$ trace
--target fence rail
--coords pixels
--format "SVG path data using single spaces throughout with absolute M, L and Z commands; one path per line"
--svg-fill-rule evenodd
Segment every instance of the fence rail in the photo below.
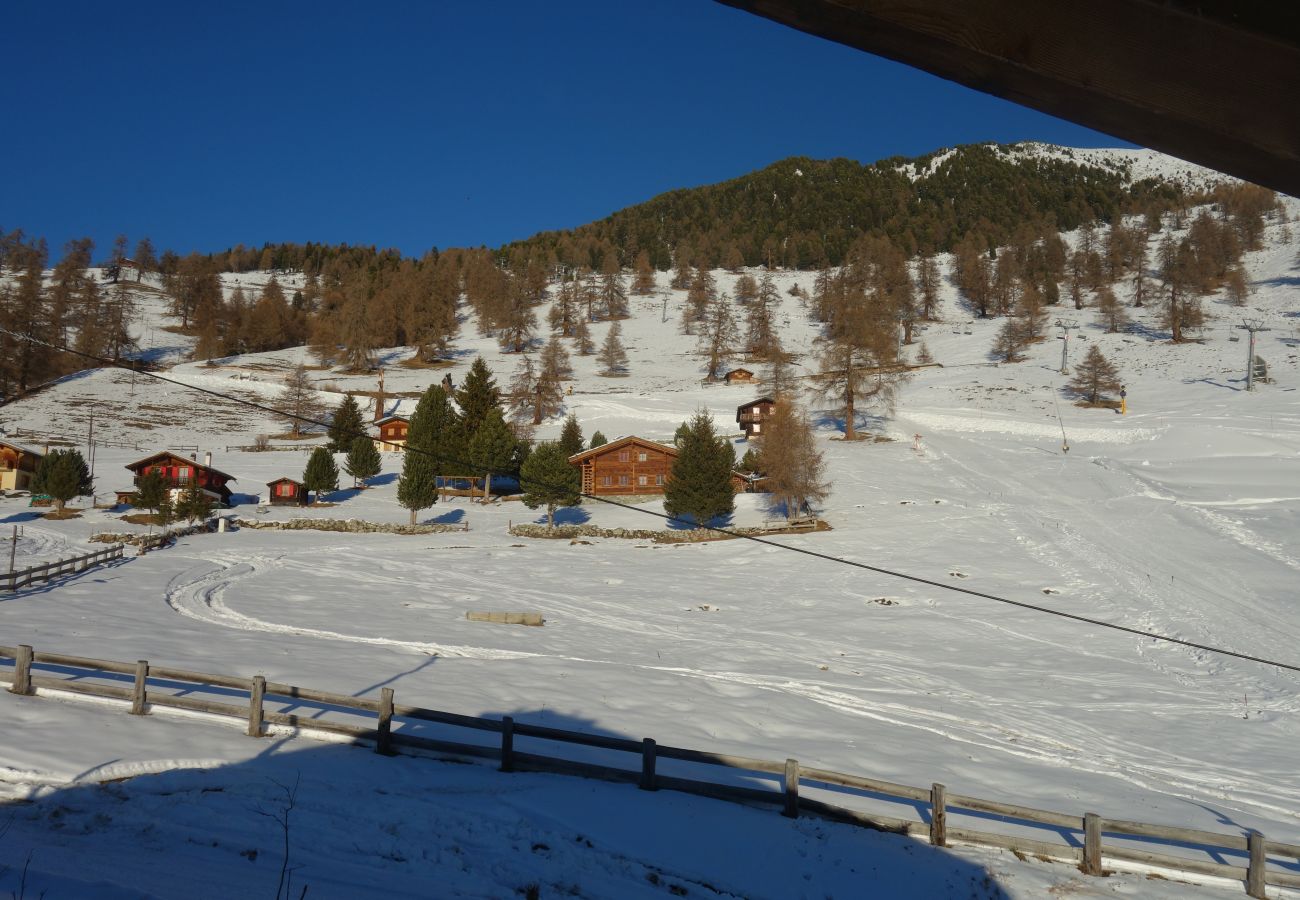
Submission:
M 27 586 L 39 581 L 47 581 L 59 576 L 83 571 L 93 566 L 122 557 L 124 545 L 118 544 L 107 548 L 82 555 L 10 572 L 0 576 L 0 587 L 10 591 Z
M 128 663 L 33 650 L 30 645 L 0 646 L 0 680 L 13 694 L 28 695 L 49 691 L 110 698 L 128 704 L 133 715 L 147 715 L 152 707 L 179 709 L 246 721 L 248 736 L 263 736 L 271 725 L 342 735 L 385 754 L 417 751 L 498 761 L 501 771 L 535 771 L 635 784 L 644 790 L 672 790 L 731 802 L 775 806 L 787 817 L 810 814 L 878 830 L 923 838 L 940 847 L 955 843 L 1003 849 L 1077 864 L 1086 875 L 1102 875 L 1104 862 L 1125 862 L 1242 881 L 1249 897 L 1264 898 L 1266 886 L 1300 888 L 1300 845 L 1268 840 L 1259 831 L 1231 834 L 1106 818 L 1090 812 L 1080 816 L 948 792 L 943 784 L 915 787 L 863 776 L 801 766 L 794 758 L 782 762 L 661 745 L 649 738 L 636 740 L 513 721 L 513 717 L 487 718 L 394 703 L 394 689 L 383 687 L 378 698 L 353 696 L 250 677 L 204 673 L 140 661 Z M 624 755 L 620 766 L 515 749 L 520 738 Z M 800 790 L 835 790 L 834 796 L 909 804 L 917 817 L 900 818 L 803 795 Z M 952 815 L 1025 830 L 1036 826 L 1056 834 L 1056 842 L 1021 834 L 948 826 Z M 416 734 L 424 723 L 489 735 L 487 744 Z M 705 769 L 706 778 L 693 768 L 683 774 L 666 774 L 659 769 L 663 760 Z M 1170 848 L 1201 853 L 1202 859 L 1170 852 Z M 352 722 L 324 719 L 330 714 L 350 717 Z M 315 710 L 309 716 L 292 711 L 304 706 Z

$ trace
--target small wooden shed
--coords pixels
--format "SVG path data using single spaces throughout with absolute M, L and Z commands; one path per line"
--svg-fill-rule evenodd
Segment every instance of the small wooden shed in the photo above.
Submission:
M 397 452 L 403 450 L 406 445 L 409 427 L 409 420 L 404 417 L 391 415 L 378 420 L 375 424 L 379 431 L 379 436 L 375 441 L 376 449 L 380 452 Z
M 724 378 L 727 384 L 752 383 L 757 379 L 754 372 L 745 368 L 736 368 L 725 373 Z
M 303 483 L 299 481 L 286 476 L 267 483 L 269 503 L 273 505 L 286 506 L 306 506 L 308 499 L 308 493 Z

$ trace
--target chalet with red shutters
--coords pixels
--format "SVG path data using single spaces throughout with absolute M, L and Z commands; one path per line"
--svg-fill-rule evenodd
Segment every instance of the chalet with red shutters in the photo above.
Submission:
M 406 445 L 409 427 L 409 419 L 400 416 L 390 415 L 378 420 L 375 424 L 379 431 L 379 437 L 374 441 L 376 448 L 379 452 L 395 452 L 403 450 Z
M 747 439 L 751 439 L 756 436 L 761 436 L 764 423 L 771 417 L 775 402 L 774 398 L 762 397 L 742 405 L 737 408 L 736 420 L 745 434 Z
M 236 478 L 211 466 L 211 453 L 207 453 L 203 463 L 198 463 L 194 455 L 187 456 L 171 451 L 162 451 L 126 466 L 135 476 L 134 483 L 138 486 L 141 477 L 150 472 L 158 472 L 170 488 L 173 495 L 177 496 L 195 481 L 211 499 L 224 506 L 229 506 L 232 492 L 227 484 Z M 134 491 L 118 491 L 118 503 L 132 503 L 134 496 Z
M 598 496 L 617 495 L 642 495 L 663 494 L 665 483 L 671 479 L 671 470 L 678 453 L 677 448 L 634 436 L 629 436 L 571 456 L 568 461 L 581 470 L 581 492 Z M 748 478 L 740 473 L 733 473 L 731 483 L 736 493 L 750 490 Z
M 269 505 L 296 506 L 307 506 L 307 491 L 303 483 L 288 477 L 282 477 L 267 484 Z
M 44 454 L 32 448 L 10 442 L 0 441 L 0 490 L 27 490 L 37 467 Z

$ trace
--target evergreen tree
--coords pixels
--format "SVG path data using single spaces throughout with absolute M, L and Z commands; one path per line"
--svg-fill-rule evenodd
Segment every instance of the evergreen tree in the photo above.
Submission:
M 1089 349 L 1082 363 L 1076 366 L 1074 377 L 1068 385 L 1069 390 L 1085 398 L 1089 404 L 1097 404 L 1105 392 L 1118 392 L 1122 386 L 1118 378 L 1118 370 L 1104 355 L 1094 343 Z
M 581 501 L 579 469 L 569 463 L 564 450 L 557 443 L 545 442 L 536 446 L 521 466 L 520 479 L 524 503 L 530 510 L 546 506 L 548 527 L 554 528 L 554 513 L 556 508 L 577 506 Z
M 500 409 L 495 407 L 489 411 L 471 439 L 467 451 L 470 463 L 475 473 L 483 473 L 485 477 L 484 496 L 490 495 L 492 475 L 505 474 L 516 469 L 514 462 L 518 441 L 504 419 Z
M 373 440 L 363 434 L 358 434 L 353 439 L 349 447 L 343 466 L 345 472 L 354 479 L 354 486 L 364 486 L 365 480 L 380 473 L 382 466 L 380 457 Z
M 598 357 L 602 367 L 600 375 L 608 377 L 627 375 L 628 356 L 621 340 L 621 327 L 619 322 L 615 321 L 610 326 Z
M 581 452 L 584 448 L 584 439 L 580 425 L 575 414 L 571 413 L 564 422 L 558 443 L 568 457 Z
M 86 463 L 78 449 L 53 450 L 44 457 L 33 478 L 32 492 L 48 494 L 55 502 L 56 508 L 59 512 L 63 511 L 67 502 L 75 497 L 92 493 L 93 485 Z
M 350 449 L 358 436 L 364 437 L 365 428 L 361 410 L 353 395 L 349 393 L 345 395 L 334 414 L 327 433 L 329 438 L 327 446 L 331 452 L 343 452 Z
M 592 435 L 587 449 L 594 449 L 598 447 L 603 446 L 608 443 L 608 441 L 601 431 L 595 431 Z
M 490 370 L 481 356 L 476 358 L 455 395 L 455 399 L 468 435 L 472 437 L 492 410 L 500 412 L 501 395 Z
M 715 434 L 712 416 L 701 410 L 688 423 L 664 490 L 664 509 L 672 517 L 689 517 L 699 526 L 734 512 L 734 493 L 731 480 L 735 459 L 731 442 Z
M 175 505 L 175 515 L 179 518 L 184 518 L 191 523 L 205 519 L 211 514 L 213 507 L 213 501 L 196 480 L 190 480 L 182 491 Z
M 437 500 L 437 488 L 436 471 L 432 457 L 426 452 L 413 451 L 408 442 L 408 448 L 404 455 L 402 472 L 398 481 L 397 499 L 400 505 L 410 511 L 410 524 L 415 525 L 419 511 L 433 506 Z
M 817 448 L 813 428 L 806 415 L 790 398 L 784 398 L 773 407 L 772 415 L 765 424 L 761 463 L 767 486 L 774 500 L 784 507 L 788 520 L 808 511 L 810 504 L 823 501 L 829 495 L 829 483 L 825 481 L 825 468 L 822 454 Z
M 305 490 L 316 493 L 316 502 L 321 501 L 321 494 L 327 491 L 333 491 L 338 489 L 338 468 L 332 454 L 324 447 L 316 447 L 309 459 L 302 478 Z
M 140 477 L 137 483 L 133 504 L 139 508 L 145 509 L 156 515 L 164 498 L 168 492 L 168 487 L 164 478 L 156 470 L 150 470 Z
M 757 447 L 752 446 L 747 448 L 740 462 L 738 470 L 745 473 L 757 475 L 761 475 L 763 471 L 762 456 L 761 450 Z
M 176 505 L 173 501 L 170 490 L 164 492 L 159 502 L 156 514 L 157 523 L 164 528 L 169 525 L 177 518 Z
M 447 394 L 441 385 L 434 384 L 425 390 L 410 421 L 408 429 L 407 447 L 424 451 L 421 455 L 430 459 L 434 476 L 465 474 L 457 470 L 466 463 L 465 456 L 468 439 L 460 417 L 452 406 Z

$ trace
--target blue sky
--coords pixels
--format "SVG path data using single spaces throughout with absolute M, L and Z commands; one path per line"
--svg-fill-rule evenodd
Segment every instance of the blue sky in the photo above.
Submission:
M 109 3 L 9 0 L 0 37 L 0 101 L 6 126 L 0 140 L 0 227 L 46 236 L 55 254 L 67 239 L 89 234 L 103 253 L 119 231 L 183 253 L 275 241 L 375 244 L 417 254 L 433 246 L 493 246 L 546 229 L 577 226 L 670 189 L 725 180 L 793 155 L 873 160 L 977 141 L 1041 140 L 1077 146 L 1127 146 L 1120 141 L 705 0 L 450 2 Z

